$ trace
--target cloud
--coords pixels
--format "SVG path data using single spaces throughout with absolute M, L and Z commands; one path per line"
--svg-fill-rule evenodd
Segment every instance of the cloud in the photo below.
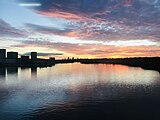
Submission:
M 39 3 L 20 3 L 19 6 L 26 7 L 38 7 L 42 5 Z
M 144 45 L 138 46 L 118 46 L 111 45 L 95 44 L 77 44 L 65 43 L 55 42 L 57 43 L 46 41 L 24 41 L 20 44 L 22 45 L 17 45 L 18 48 L 18 46 L 20 47 L 27 46 L 47 48 L 55 49 L 59 51 L 61 51 L 65 53 L 64 55 L 71 54 L 76 57 L 76 56 L 81 57 L 101 57 L 133 57 L 154 56 L 159 56 L 160 52 L 160 47 L 158 46 L 153 45 L 147 46 L 142 46 Z
M 38 51 L 37 56 L 43 57 L 48 56 L 56 56 L 63 55 L 63 53 L 39 53 Z M 22 54 L 23 55 L 30 56 L 32 54 L 29 52 Z
M 22 37 L 26 36 L 26 32 L 24 31 L 22 31 L 13 27 L 12 26 L 1 19 L 0 20 L 0 36 L 3 37 Z
M 39 14 L 43 17 L 49 17 L 52 19 L 58 18 L 62 19 L 66 21 L 65 28 L 61 29 L 49 26 L 45 26 L 36 24 L 26 23 L 25 26 L 30 29 L 31 32 L 40 33 L 50 35 L 56 35 L 76 38 L 76 40 L 86 41 L 100 41 L 95 44 L 87 44 L 89 43 L 82 44 L 70 42 L 66 43 L 62 42 L 55 42 L 50 39 L 46 38 L 45 40 L 30 40 L 32 39 L 22 41 L 22 43 L 18 45 L 15 45 L 15 47 L 26 47 L 31 46 L 35 47 L 52 48 L 67 53 L 71 53 L 75 55 L 86 55 L 100 57 L 113 57 L 117 56 L 119 57 L 126 56 L 124 57 L 137 56 L 160 56 L 160 47 L 159 49 L 160 39 L 160 1 L 158 0 L 53 0 L 19 0 L 19 3 L 40 3 L 42 6 L 30 8 L 36 13 Z M 69 39 L 72 41 L 74 39 Z
M 24 25 L 28 28 L 30 28 L 30 29 L 40 33 L 47 34 L 51 34 L 62 35 L 66 36 L 64 35 L 73 31 L 72 29 L 68 28 L 62 30 L 57 28 L 48 26 L 37 25 L 35 24 L 27 23 Z
M 113 27 L 108 26 L 105 24 L 94 25 L 94 23 L 86 24 L 82 24 L 81 22 L 81 26 L 70 26 L 64 29 L 59 29 L 52 27 L 48 26 L 44 26 L 32 24 L 26 24 L 26 28 L 27 27 L 32 30 L 39 33 L 46 34 L 55 35 L 77 38 L 81 40 L 85 40 L 104 41 L 115 41 L 113 42 L 120 41 L 125 41 L 122 43 L 127 45 L 128 44 L 128 40 L 133 42 L 133 44 L 135 39 L 137 42 L 138 43 L 141 39 L 142 41 L 141 43 L 146 40 L 150 40 L 150 43 L 157 42 L 157 43 L 159 42 L 160 34 L 157 33 L 160 33 L 160 32 L 159 28 L 155 27 L 155 26 L 144 28 L 141 26 L 130 27 L 123 25 L 117 25 L 119 24 L 110 25 Z
M 160 22 L 158 19 L 160 15 L 157 13 L 159 13 L 160 1 L 154 0 L 104 0 L 57 0 L 30 0 L 18 0 L 25 3 L 39 3 L 43 5 L 34 9 L 40 14 L 47 16 L 64 18 L 65 19 L 82 21 L 87 19 L 90 20 L 102 20 L 103 22 L 108 21 L 119 21 L 123 22 L 127 24 L 129 23 L 135 25 L 135 24 L 139 24 L 139 25 L 147 23 Z
M 102 40 L 106 41 L 113 40 L 128 40 L 147 39 L 154 40 L 159 42 L 160 36 L 160 1 L 154 0 L 53 0 L 25 0 L 20 0 L 21 2 L 28 3 L 40 3 L 42 6 L 35 8 L 33 8 L 36 13 L 49 17 L 57 18 L 61 18 L 70 22 L 66 29 L 62 30 L 57 29 L 46 26 L 41 26 L 30 24 L 25 25 L 35 30 L 47 34 L 53 34 L 66 36 L 71 37 L 76 37 L 80 39 L 91 40 Z

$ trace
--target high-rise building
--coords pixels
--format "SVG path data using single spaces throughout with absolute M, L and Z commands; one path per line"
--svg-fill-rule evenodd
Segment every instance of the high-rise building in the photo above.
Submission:
M 6 49 L 0 49 L 0 59 L 5 59 L 6 57 Z
M 18 52 L 7 52 L 7 59 L 18 59 Z
M 37 52 L 31 52 L 31 60 L 37 60 Z

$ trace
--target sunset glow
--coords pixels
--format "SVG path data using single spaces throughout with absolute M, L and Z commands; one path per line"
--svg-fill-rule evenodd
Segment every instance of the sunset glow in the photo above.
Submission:
M 159 17 L 160 9 L 160 2 L 156 0 L 151 1 L 149 0 L 105 0 L 101 1 L 97 0 L 77 0 L 68 0 L 64 1 L 56 0 L 28 0 L 12 0 L 8 1 L 4 0 L 0 0 L 0 43 L 1 41 L 0 47 L 5 48 L 9 51 L 18 51 L 22 55 L 28 52 L 32 51 L 36 51 L 42 53 L 49 53 L 48 56 L 38 56 L 44 58 L 53 56 L 59 58 L 75 57 L 78 58 L 107 58 L 134 57 L 149 57 L 160 56 L 160 15 Z

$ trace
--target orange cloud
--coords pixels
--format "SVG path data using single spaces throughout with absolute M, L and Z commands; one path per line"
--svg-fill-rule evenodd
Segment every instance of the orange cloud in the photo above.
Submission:
M 62 43 L 57 43 L 41 41 L 27 41 L 23 44 L 17 45 L 11 47 L 22 47 L 22 50 L 24 46 L 27 47 L 27 46 L 38 47 L 54 49 L 58 51 L 60 51 L 64 53 L 65 54 L 61 57 L 71 56 L 76 57 L 88 58 L 86 57 L 93 58 L 112 58 L 129 57 L 147 57 L 145 56 L 151 57 L 160 56 L 160 47 L 158 46 L 129 46 L 131 47 L 123 46 L 124 47 L 120 46 L 107 45 L 99 44 L 80 44 Z M 49 52 L 47 51 L 46 51 L 44 52 Z
M 64 18 L 62 19 L 77 21 L 83 20 L 87 20 L 88 19 L 89 20 L 86 15 L 86 18 L 85 15 L 81 16 L 83 15 L 66 12 L 58 11 L 51 12 L 49 11 L 46 12 L 45 10 L 45 12 L 41 11 L 36 11 L 38 14 L 49 17 Z

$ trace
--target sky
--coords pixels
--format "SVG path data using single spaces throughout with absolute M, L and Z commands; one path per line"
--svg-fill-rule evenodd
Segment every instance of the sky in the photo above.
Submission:
M 160 56 L 160 0 L 0 0 L 0 48 L 4 48 L 8 51 L 15 51 L 19 52 L 19 55 L 28 55 L 29 52 L 36 51 L 38 52 L 39 57 L 49 57 L 64 58 L 68 57 L 85 58 L 110 58 L 133 57 L 151 57 Z

